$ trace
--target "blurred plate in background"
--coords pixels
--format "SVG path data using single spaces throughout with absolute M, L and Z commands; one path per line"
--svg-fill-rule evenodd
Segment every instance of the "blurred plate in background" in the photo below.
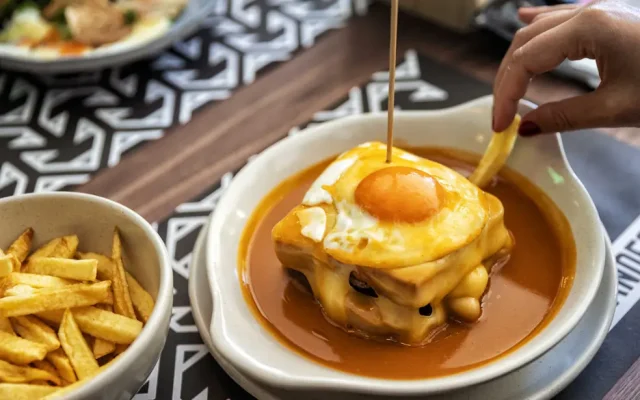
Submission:
M 149 57 L 160 52 L 178 41 L 183 39 L 196 31 L 204 20 L 213 10 L 218 0 L 190 0 L 180 15 L 165 32 L 157 36 L 153 36 L 148 39 L 111 47 L 107 49 L 98 49 L 85 54 L 70 56 L 62 56 L 54 58 L 43 58 L 31 53 L 19 50 L 18 46 L 14 46 L 16 51 L 12 51 L 8 44 L 4 46 L 4 51 L 0 51 L 0 67 L 21 72 L 27 72 L 39 74 L 62 74 L 88 71 L 118 66 Z

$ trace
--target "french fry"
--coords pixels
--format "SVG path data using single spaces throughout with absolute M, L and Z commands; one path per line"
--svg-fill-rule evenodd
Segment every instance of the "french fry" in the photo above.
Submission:
M 120 357 L 141 332 L 154 307 L 154 298 L 124 269 L 121 238 L 117 226 L 113 233 L 111 257 L 98 253 L 77 251 L 79 240 L 75 234 L 53 239 L 29 255 L 34 233 L 31 228 L 24 231 L 5 253 L 0 249 L 0 398 L 27 399 L 60 398 L 75 390 Z
M 58 333 L 63 349 L 70 360 L 77 377 L 81 380 L 89 377 L 99 370 L 99 366 L 75 321 L 70 310 L 66 309 L 63 316 Z
M 95 281 L 96 279 L 98 262 L 95 260 L 78 260 L 62 258 L 39 257 L 30 261 L 25 270 L 28 273 L 53 276 L 61 278 L 71 279 L 81 281 Z
M 7 333 L 15 336 L 15 332 L 12 325 L 10 321 L 7 317 L 0 316 L 0 331 L 5 332 Z
M 43 370 L 55 376 L 59 379 L 60 379 L 60 375 L 59 374 L 54 365 L 49 361 L 45 359 L 46 360 L 37 360 L 32 363 L 33 366 L 38 369 Z M 62 384 L 62 380 L 60 380 L 60 382 L 55 384 L 60 385 Z
M 41 399 L 60 390 L 59 388 L 52 386 L 8 383 L 0 383 L 0 398 L 4 399 L 19 400 L 32 400 Z
M 14 267 L 15 270 L 19 270 L 19 268 L 26 258 L 31 248 L 33 235 L 33 228 L 27 228 L 10 246 L 7 250 L 7 254 L 15 256 L 18 263 Z
M 8 361 L 14 364 L 23 365 L 28 364 L 36 360 L 43 360 L 47 354 L 47 348 L 42 344 L 28 340 L 0 331 L 0 359 Z
M 57 310 L 49 310 L 41 312 L 34 314 L 39 318 L 43 320 L 52 325 L 56 325 L 57 327 L 61 323 L 64 312 L 64 310 L 61 309 Z
M 70 393 L 74 391 L 86 383 L 88 379 L 84 379 L 78 381 L 59 390 L 41 399 L 44 400 L 48 400 L 59 399 L 65 395 Z M 118 355 L 111 360 L 103 365 L 99 367 L 99 369 L 93 372 L 93 373 L 90 377 L 94 376 L 98 374 L 103 371 L 113 363 L 120 357 Z
M 111 281 L 105 281 L 92 284 L 87 284 L 81 283 L 39 292 L 26 296 L 19 296 L 5 297 L 0 300 L 0 315 L 9 316 L 19 316 L 33 314 L 54 309 L 88 306 L 102 302 L 106 300 L 111 286 Z
M 113 291 L 111 289 L 108 293 L 107 297 L 101 302 L 98 304 L 107 305 L 113 307 L 114 301 Z M 106 282 L 112 282 L 110 281 L 103 281 Z
M 118 314 L 135 319 L 136 317 L 130 295 L 122 259 L 122 248 L 120 236 L 118 231 L 116 228 L 113 235 L 112 252 L 112 257 L 115 267 L 113 279 L 114 311 Z
M 95 338 L 94 343 L 93 341 L 92 351 L 95 359 L 99 359 L 109 354 L 113 353 L 116 349 L 115 343 L 108 341 L 102 340 L 104 339 Z
M 68 285 L 78 283 L 74 281 L 50 276 L 17 272 L 13 272 L 5 277 L 0 279 L 0 287 L 3 291 L 13 286 L 20 285 L 27 285 L 36 288 L 48 288 L 63 287 Z
M 46 357 L 46 360 L 52 363 L 55 367 L 59 374 L 62 379 L 66 382 L 72 383 L 77 381 L 77 378 L 69 359 L 62 348 L 61 348 L 49 353 Z
M 60 347 L 60 343 L 54 330 L 36 317 L 28 315 L 29 316 L 19 316 L 12 319 L 15 321 L 14 328 L 18 335 L 25 339 L 45 345 L 48 353 L 59 348 Z
M 99 359 L 105 356 L 114 352 L 116 348 L 115 343 L 98 338 L 94 338 L 92 349 L 95 358 Z M 112 312 L 112 306 L 106 305 L 97 305 L 95 307 L 105 311 Z
M 17 366 L 5 361 L 0 360 L 0 381 L 10 383 L 27 383 L 36 380 L 40 380 L 52 382 L 56 385 L 60 385 L 61 382 L 59 377 L 47 371 L 41 369 L 24 366 Z
M 9 275 L 15 268 L 19 268 L 20 265 L 15 256 L 11 254 L 5 254 L 0 256 L 0 277 L 4 277 Z
M 123 353 L 124 351 L 128 349 L 129 345 L 121 344 L 116 344 L 114 354 L 119 355 Z
M 5 290 L 4 295 L 5 296 L 26 296 L 34 294 L 39 290 L 28 285 L 20 284 L 11 287 Z
M 154 301 L 150 294 L 142 287 L 132 275 L 125 271 L 130 294 L 134 309 L 138 317 L 142 322 L 146 323 L 150 317 L 154 307 Z
M 98 262 L 97 267 L 97 279 L 102 280 L 113 280 L 114 273 L 115 267 L 113 261 L 108 257 L 102 254 L 89 252 L 85 253 L 78 252 L 76 255 L 79 259 L 84 260 L 95 260 Z
M 41 257 L 50 257 L 71 258 L 76 252 L 79 242 L 77 235 L 70 235 L 54 239 L 35 251 L 29 258 L 31 259 Z
M 487 185 L 491 180 L 499 171 L 505 163 L 512 150 L 518 135 L 517 130 L 520 123 L 520 116 L 516 115 L 510 126 L 504 131 L 500 133 L 494 133 L 484 154 L 477 167 L 469 178 L 469 181 L 481 188 Z
M 72 309 L 74 319 L 81 331 L 94 337 L 120 344 L 128 344 L 132 343 L 142 330 L 143 325 L 140 321 L 94 307 L 80 307 Z M 64 313 L 60 310 L 54 310 L 36 314 L 41 318 L 48 322 L 56 324 L 60 324 Z

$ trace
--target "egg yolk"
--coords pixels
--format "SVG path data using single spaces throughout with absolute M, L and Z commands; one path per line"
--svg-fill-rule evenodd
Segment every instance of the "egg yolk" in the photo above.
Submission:
M 381 220 L 387 221 L 413 223 L 423 221 L 437 213 L 441 205 L 444 190 L 435 178 L 427 173 L 414 168 L 401 166 L 395 166 L 381 169 L 367 176 L 360 182 L 355 191 L 355 200 L 358 205 L 372 215 Z

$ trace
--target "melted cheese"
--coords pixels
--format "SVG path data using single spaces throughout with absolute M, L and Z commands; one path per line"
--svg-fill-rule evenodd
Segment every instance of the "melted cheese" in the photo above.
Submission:
M 324 209 L 317 207 L 313 207 L 309 208 L 303 209 L 297 211 L 296 214 L 299 220 L 301 227 L 301 234 L 306 237 L 307 237 L 316 242 L 319 242 L 323 239 L 325 231 L 327 218 Z
M 370 143 L 342 154 L 314 183 L 302 202 L 272 229 L 277 254 L 284 266 L 299 271 L 307 277 L 316 298 L 331 321 L 346 330 L 365 336 L 380 336 L 413 345 L 428 341 L 435 329 L 445 323 L 450 314 L 468 321 L 476 321 L 481 315 L 481 298 L 488 284 L 488 274 L 484 262 L 489 266 L 509 251 L 513 240 L 503 223 L 504 209 L 497 198 L 482 191 L 448 168 L 398 150 L 394 152 L 394 163 L 407 163 L 431 173 L 448 192 L 447 207 L 425 224 L 382 223 L 356 205 L 348 188 L 354 188 L 363 172 L 376 170 L 370 164 L 364 163 L 360 157 L 379 155 L 380 144 Z M 352 273 L 374 290 L 378 297 L 370 297 L 355 290 L 348 282 Z M 431 315 L 420 315 L 420 307 L 431 305 Z M 355 258 L 342 255 L 356 253 Z M 308 206 L 320 201 L 321 206 Z

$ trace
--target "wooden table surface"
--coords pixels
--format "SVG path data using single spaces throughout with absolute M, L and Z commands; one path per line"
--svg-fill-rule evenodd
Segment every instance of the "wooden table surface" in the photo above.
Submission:
M 149 220 L 160 220 L 166 217 L 180 204 L 194 197 L 221 178 L 225 172 L 241 167 L 246 159 L 279 139 L 292 127 L 310 120 L 314 113 L 342 98 L 350 88 L 366 82 L 374 72 L 386 69 L 388 57 L 388 7 L 375 4 L 366 16 L 352 19 L 347 27 L 327 34 L 315 46 L 301 52 L 288 62 L 272 67 L 252 84 L 237 90 L 229 99 L 202 110 L 186 125 L 173 127 L 181 134 L 169 134 L 124 157 L 116 167 L 103 170 L 77 190 L 107 197 L 131 207 Z M 489 33 L 459 35 L 401 14 L 399 24 L 398 55 L 411 48 L 484 81 L 492 82 L 506 47 L 504 43 Z M 557 100 L 585 92 L 587 88 L 575 82 L 547 75 L 534 79 L 526 97 L 537 103 Z M 606 399 L 640 399 L 640 358 L 607 394 Z M 602 132 L 640 147 L 640 131 L 636 129 L 609 129 Z

